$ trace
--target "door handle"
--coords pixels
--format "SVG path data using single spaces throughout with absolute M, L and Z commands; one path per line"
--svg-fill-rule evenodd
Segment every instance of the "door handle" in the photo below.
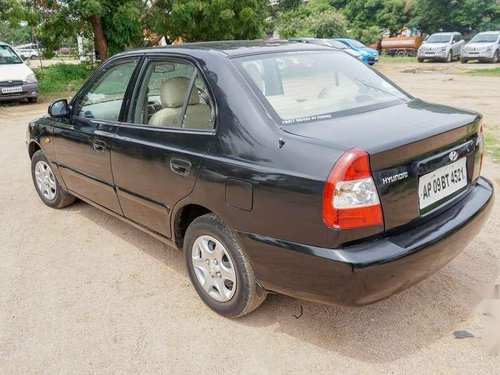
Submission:
M 173 172 L 179 175 L 184 176 L 189 176 L 191 169 L 192 165 L 190 161 L 179 159 L 171 159 L 170 162 L 170 167 Z
M 94 151 L 98 153 L 102 153 L 106 150 L 107 146 L 105 142 L 97 140 L 93 140 L 92 145 Z

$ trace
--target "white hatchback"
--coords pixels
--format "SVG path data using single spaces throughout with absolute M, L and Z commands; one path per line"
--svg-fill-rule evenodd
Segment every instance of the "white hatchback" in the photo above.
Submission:
M 0 101 L 27 99 L 31 103 L 37 102 L 38 93 L 39 91 L 38 82 L 34 73 L 23 61 L 19 55 L 6 43 L 0 42 Z

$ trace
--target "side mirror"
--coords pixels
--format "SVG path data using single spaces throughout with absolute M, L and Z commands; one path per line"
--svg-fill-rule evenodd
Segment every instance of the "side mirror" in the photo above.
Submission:
M 56 118 L 62 118 L 69 117 L 70 113 L 70 108 L 66 99 L 59 99 L 51 104 L 48 109 L 48 112 L 51 117 Z

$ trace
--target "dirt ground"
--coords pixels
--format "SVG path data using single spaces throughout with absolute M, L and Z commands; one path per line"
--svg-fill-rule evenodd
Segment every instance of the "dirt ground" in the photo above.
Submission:
M 499 241 L 500 209 L 498 201 L 487 225 L 466 251 L 438 273 L 413 288 L 382 302 L 362 308 L 345 308 L 315 304 L 277 295 L 269 296 L 265 304 L 251 315 L 237 320 L 229 320 L 218 316 L 205 307 L 191 286 L 185 271 L 181 254 L 142 232 L 81 202 L 65 210 L 54 210 L 44 206 L 33 189 L 24 141 L 27 122 L 46 112 L 46 104 L 30 105 L 0 107 L 0 261 L 0 374 L 119 374 L 132 373 L 283 374 L 322 373 L 361 374 L 499 374 L 500 360 L 489 353 L 491 343 L 487 336 L 492 327 L 492 319 L 484 315 L 484 305 L 491 296 L 495 282 L 500 281 L 500 252 Z M 461 65 L 386 63 L 377 67 L 414 96 L 442 103 L 479 110 L 485 115 L 485 123 L 492 127 L 500 126 L 500 78 L 472 77 L 460 74 Z M 500 167 L 487 160 L 484 172 L 500 188 Z M 466 331 L 474 337 L 459 340 L 454 337 L 454 331 Z

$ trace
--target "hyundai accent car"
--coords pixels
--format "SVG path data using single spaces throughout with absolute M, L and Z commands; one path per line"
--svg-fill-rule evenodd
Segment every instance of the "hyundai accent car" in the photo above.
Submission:
M 8 101 L 26 99 L 31 103 L 35 103 L 37 101 L 38 93 L 38 82 L 34 73 L 23 61 L 21 57 L 7 44 L 0 41 L 0 101 Z
M 481 229 L 491 209 L 494 195 L 492 184 L 480 175 L 483 152 L 481 117 L 478 113 L 420 101 L 357 59 L 331 48 L 301 43 L 215 42 L 131 51 L 114 56 L 103 64 L 69 103 L 61 99 L 49 106 L 49 115 L 29 123 L 27 141 L 34 186 L 41 200 L 49 207 L 61 208 L 72 204 L 77 197 L 183 251 L 190 281 L 203 301 L 217 313 L 230 317 L 239 317 L 255 309 L 269 293 L 280 293 L 308 300 L 343 305 L 365 305 L 384 299 L 431 275 L 458 255 Z M 292 70 L 281 60 L 292 57 L 300 63 Z
M 500 58 L 500 31 L 493 32 L 483 32 L 476 35 L 474 37 L 470 42 L 466 44 L 462 50 L 461 57 L 461 62 L 466 63 L 472 60 L 477 60 L 483 62 L 498 63 Z
M 420 64 L 426 60 L 433 61 L 441 61 L 449 63 L 456 59 L 456 60 L 460 59 L 461 52 L 465 42 L 461 34 L 457 32 L 446 32 L 442 33 L 436 33 L 431 35 L 420 47 L 417 52 L 417 59 Z

